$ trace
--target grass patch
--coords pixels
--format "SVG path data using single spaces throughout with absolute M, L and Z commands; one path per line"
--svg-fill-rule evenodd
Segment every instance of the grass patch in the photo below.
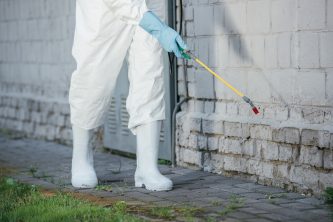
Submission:
M 175 213 L 174 209 L 170 207 L 153 207 L 152 209 L 151 207 L 150 214 L 153 216 L 164 219 L 170 219 L 168 220 L 175 218 L 174 212 Z
M 158 162 L 158 164 L 163 165 L 170 165 L 173 163 L 171 161 L 162 159 L 159 159 Z
M 222 216 L 224 216 L 235 211 L 240 208 L 244 206 L 244 200 L 235 195 L 231 195 L 229 198 L 229 202 L 222 211 L 221 211 L 218 213 Z
M 221 206 L 222 204 L 222 202 L 217 200 L 212 200 L 214 201 L 211 201 L 212 206 Z
M 0 128 L 0 134 L 5 137 L 9 139 L 13 139 L 14 140 L 24 138 L 24 133 L 22 132 L 17 131 L 3 128 Z
M 323 196 L 324 198 L 326 203 L 329 204 L 333 204 L 333 187 L 327 187 L 324 191 Z
M 14 180 L 10 178 L 0 178 L 0 221 L 23 221 L 27 222 L 52 221 L 109 221 L 113 222 L 120 221 L 138 222 L 143 220 L 127 213 L 127 204 L 123 201 L 119 201 L 115 203 L 109 208 L 104 208 L 102 207 L 83 200 L 79 200 L 65 193 L 59 191 L 51 195 L 44 195 L 37 186 L 18 183 Z
M 204 211 L 203 209 L 191 206 L 182 206 L 173 205 L 169 206 L 162 207 L 156 206 L 152 206 L 147 213 L 152 216 L 155 217 L 162 219 L 168 220 L 172 220 L 178 218 L 182 218 L 186 221 L 193 221 L 200 216 L 199 214 Z
M 112 192 L 112 186 L 110 185 L 99 185 L 95 187 L 95 190 L 104 191 Z

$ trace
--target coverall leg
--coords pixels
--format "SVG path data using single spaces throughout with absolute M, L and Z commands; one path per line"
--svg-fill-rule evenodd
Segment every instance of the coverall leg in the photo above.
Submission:
M 162 49 L 156 40 L 137 25 L 125 22 L 106 4 L 107 0 L 77 0 L 76 21 L 76 25 L 74 41 L 72 53 L 77 63 L 77 68 L 72 74 L 69 94 L 69 98 L 71 117 L 71 123 L 84 129 L 92 129 L 104 124 L 107 110 L 110 103 L 115 86 L 117 78 L 128 51 L 129 51 L 129 74 L 130 88 L 126 106 L 130 116 L 128 128 L 135 134 L 135 127 L 141 124 L 156 120 L 161 120 L 165 119 L 163 75 Z M 149 1 L 153 5 L 158 5 L 159 0 Z M 162 5 L 164 1 L 160 1 Z

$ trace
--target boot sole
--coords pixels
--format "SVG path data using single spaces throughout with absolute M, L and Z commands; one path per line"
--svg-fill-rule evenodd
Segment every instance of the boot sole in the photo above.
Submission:
M 148 185 L 148 186 L 143 183 L 135 183 L 135 187 L 142 188 L 144 188 L 151 191 L 168 191 L 172 190 L 173 187 L 158 187 L 160 188 L 153 187 Z

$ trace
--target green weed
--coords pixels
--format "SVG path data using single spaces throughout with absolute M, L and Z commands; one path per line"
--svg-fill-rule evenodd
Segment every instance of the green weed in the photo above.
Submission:
M 327 187 L 324 191 L 323 195 L 326 203 L 329 204 L 333 204 L 333 187 Z
M 102 221 L 100 222 L 109 221 L 113 222 L 120 221 L 138 222 L 143 220 L 127 213 L 127 207 L 125 202 L 122 201 L 114 203 L 111 208 L 104 208 L 86 201 L 76 199 L 68 194 L 62 192 L 58 192 L 51 196 L 45 196 L 36 186 L 32 185 L 21 184 L 10 178 L 0 178 L 0 221 L 23 221 L 27 222 L 52 221 Z
M 112 190 L 112 186 L 110 185 L 99 185 L 97 186 L 96 186 L 95 190 L 104 191 L 106 191 L 111 192 Z
M 220 210 L 219 214 L 222 216 L 224 216 L 230 213 L 235 211 L 239 208 L 243 207 L 244 205 L 244 200 L 235 195 L 231 195 L 229 198 L 229 202 L 221 212 Z

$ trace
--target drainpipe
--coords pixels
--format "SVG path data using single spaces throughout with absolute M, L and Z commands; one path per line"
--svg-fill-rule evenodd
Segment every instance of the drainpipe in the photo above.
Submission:
M 177 112 L 183 103 L 189 99 L 187 87 L 187 71 L 185 61 L 183 59 L 184 78 L 184 82 L 186 95 L 182 100 L 178 101 L 178 84 L 177 59 L 172 55 L 171 60 L 169 55 L 170 65 L 171 70 L 170 81 L 170 89 L 171 107 L 173 107 L 171 127 L 171 157 L 172 167 L 176 167 L 176 158 L 175 154 L 176 146 L 176 116 Z M 169 23 L 176 31 L 177 25 L 177 10 L 176 6 L 175 1 L 169 1 Z M 180 14 L 180 28 L 179 32 L 182 36 L 182 18 L 183 14 L 182 9 L 182 0 L 180 0 L 180 9 L 181 7 Z M 175 101 L 177 102 L 175 105 Z

